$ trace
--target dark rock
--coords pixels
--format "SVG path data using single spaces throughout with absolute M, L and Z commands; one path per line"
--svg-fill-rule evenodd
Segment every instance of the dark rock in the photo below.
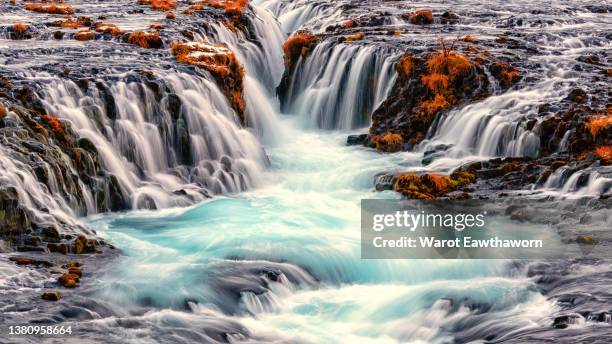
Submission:
M 559 329 L 564 329 L 568 327 L 569 325 L 573 324 L 577 324 L 583 317 L 579 314 L 570 314 L 568 315 L 564 315 L 556 317 L 553 322 L 553 327 Z
M 574 102 L 581 103 L 585 101 L 587 95 L 585 91 L 580 88 L 576 88 L 571 90 L 567 97 L 567 99 Z
M 351 146 L 352 145 L 363 145 L 367 142 L 369 138 L 369 134 L 360 134 L 356 135 L 349 135 L 347 138 L 347 145 Z
M 57 291 L 53 291 L 55 292 L 46 292 L 42 294 L 42 298 L 43 300 L 52 301 L 59 301 L 61 298 L 61 292 Z

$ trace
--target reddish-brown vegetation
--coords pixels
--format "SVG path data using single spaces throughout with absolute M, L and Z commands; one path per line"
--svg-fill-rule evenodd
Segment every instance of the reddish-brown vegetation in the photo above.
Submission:
M 357 33 L 345 36 L 344 37 L 346 41 L 357 41 L 361 40 L 365 37 L 365 33 L 361 32 Z
M 155 49 L 163 47 L 163 43 L 160 37 L 159 32 L 150 32 L 139 31 L 131 33 L 128 37 L 128 43 L 138 45 L 144 48 L 155 48 Z
M 382 135 L 376 135 L 371 138 L 372 142 L 378 150 L 391 153 L 400 151 L 402 147 L 403 143 L 403 139 L 401 135 L 394 133 L 388 132 Z
M 499 81 L 503 87 L 508 87 L 517 82 L 520 78 L 520 74 L 519 70 L 511 66 L 507 63 L 503 62 L 494 62 L 491 66 L 491 72 Z
M 595 151 L 596 155 L 602 159 L 608 162 L 612 162 L 612 146 L 601 146 L 603 147 L 598 147 Z
M 168 11 L 173 9 L 176 8 L 176 1 L 172 0 L 151 0 L 150 3 L 152 9 L 162 11 Z
M 241 15 L 248 4 L 248 0 L 204 0 L 203 3 L 211 7 L 223 9 L 228 16 L 237 17 Z
M 475 172 L 459 169 L 448 176 L 431 173 L 421 174 L 409 173 L 401 174 L 395 179 L 394 188 L 395 191 L 401 193 L 405 196 L 412 198 L 428 200 L 440 197 L 447 197 L 450 192 L 456 191 L 461 189 L 476 181 L 476 177 Z
M 243 125 L 246 125 L 245 104 L 243 97 L 243 88 L 244 70 L 233 52 L 225 46 L 191 42 L 192 43 L 174 43 L 172 46 L 172 51 L 178 62 L 197 66 L 206 70 L 214 76 L 233 109 L 237 112 Z
M 4 118 L 7 114 L 7 111 L 5 107 L 0 103 L 0 120 Z
M 17 23 L 13 25 L 13 32 L 18 33 L 16 34 L 21 34 L 25 33 L 28 29 L 28 27 L 26 24 L 22 23 Z
M 443 176 L 435 174 L 424 174 L 420 175 L 412 173 L 406 173 L 397 177 L 394 187 L 395 191 L 401 193 L 406 196 L 412 198 L 428 200 L 441 196 L 452 190 L 452 180 L 447 176 Z
M 93 31 L 89 30 L 84 30 L 82 31 L 76 32 L 74 36 L 75 39 L 81 41 L 87 41 L 92 40 L 95 38 L 95 34 Z
M 455 82 L 460 79 L 467 76 L 473 68 L 473 65 L 466 56 L 456 53 L 442 45 L 443 51 L 434 54 L 428 58 L 426 62 L 429 73 L 422 76 L 421 81 L 433 95 L 433 99 L 425 100 L 420 102 L 421 109 L 428 115 L 433 115 L 438 112 L 447 109 L 455 100 L 454 94 L 455 93 Z
M 396 70 L 397 72 L 400 77 L 401 78 L 405 80 L 411 76 L 414 70 L 414 57 L 411 55 L 404 55 L 396 61 L 396 66 L 395 64 Z
M 420 108 L 428 114 L 432 115 L 440 111 L 447 109 L 450 105 L 450 104 L 443 95 L 437 94 L 432 100 L 428 100 L 420 102 Z
M 122 34 L 123 32 L 121 29 L 114 24 L 110 23 L 99 22 L 95 24 L 95 31 L 101 33 L 106 34 L 110 34 L 113 36 L 117 36 Z
M 56 117 L 55 116 L 47 115 L 42 115 L 41 118 L 46 124 L 50 126 L 53 132 L 57 135 L 64 135 L 65 131 L 63 123 Z
M 474 39 L 472 35 L 467 35 L 460 39 L 462 40 L 462 41 L 475 44 L 477 43 L 477 40 Z
M 608 116 L 592 117 L 591 117 L 587 125 L 588 128 L 593 138 L 596 138 L 600 132 L 607 128 L 607 127 L 612 125 L 612 115 L 606 115 Z
M 433 22 L 433 14 L 431 10 L 417 10 L 416 12 L 412 13 L 409 15 L 410 21 L 412 24 L 419 25 L 432 24 Z
M 310 33 L 306 32 L 298 32 L 287 39 L 283 46 L 284 56 L 286 65 L 288 70 L 291 70 L 297 61 L 300 57 L 304 58 L 309 54 L 314 47 L 318 41 L 318 37 Z
M 41 13 L 54 14 L 74 14 L 74 9 L 69 5 L 64 5 L 51 2 L 49 3 L 25 3 L 25 9 L 28 10 L 33 11 Z

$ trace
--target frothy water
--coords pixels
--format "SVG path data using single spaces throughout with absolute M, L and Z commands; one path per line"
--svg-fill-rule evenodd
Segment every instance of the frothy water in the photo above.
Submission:
M 85 315 L 79 324 L 113 342 L 130 343 L 179 340 L 184 342 L 431 343 L 468 342 L 499 333 L 498 341 L 518 331 L 550 325 L 548 317 L 558 306 L 540 294 L 520 264 L 502 260 L 360 260 L 360 198 L 399 198 L 395 192 L 374 193 L 371 185 L 379 173 L 426 169 L 447 172 L 468 160 L 500 156 L 537 156 L 540 144 L 536 129 L 528 131 L 523 122 L 543 103 L 565 97 L 575 76 L 569 69 L 571 59 L 590 48 L 586 37 L 561 37 L 560 31 L 592 26 L 560 20 L 526 25 L 531 32 L 548 25 L 552 34 L 541 39 L 547 51 L 533 58 L 545 79 L 502 94 L 493 86 L 494 96 L 451 112 L 437 124 L 417 151 L 385 155 L 362 147 L 346 147 L 347 129 L 366 130 L 371 112 L 384 100 L 395 80 L 394 61 L 402 52 L 383 44 L 339 43 L 321 42 L 307 58 L 298 61 L 295 79 L 290 88 L 284 115 L 273 95 L 283 73 L 282 41 L 299 27 L 322 33 L 326 27 L 350 19 L 338 4 L 301 1 L 255 0 L 254 20 L 249 27 L 256 40 L 214 23 L 195 34 L 195 40 L 227 44 L 246 68 L 245 95 L 249 128 L 242 128 L 217 85 L 207 76 L 161 65 L 154 67 L 161 83 L 154 87 L 132 73 L 110 70 L 110 77 L 97 80 L 85 91 L 75 82 L 41 73 L 23 75 L 41 83 L 40 98 L 46 110 L 70 122 L 79 135 L 92 141 L 99 152 L 105 170 L 115 175 L 132 212 L 98 215 L 93 191 L 80 184 L 86 203 L 84 208 L 69 200 L 50 198 L 50 193 L 33 180 L 33 171 L 14 162 L 0 150 L 1 177 L 18 186 L 25 203 L 35 209 L 46 203 L 51 211 L 70 219 L 85 214 L 87 223 L 126 254 L 97 279 L 91 296 L 100 311 Z M 542 187 L 564 195 L 595 196 L 611 188 L 604 171 L 584 171 L 566 176 L 567 168 L 560 168 Z M 19 277 L 13 266 L 0 263 L 0 290 L 7 291 L 40 277 L 30 272 Z M 451 145 L 442 158 L 425 167 L 421 164 L 424 151 L 439 144 Z M 492 19 L 470 24 L 480 30 L 491 30 L 499 24 Z M 510 14 L 515 9 L 495 4 L 492 10 Z M 25 69 L 37 63 L 32 59 L 12 66 Z M 402 19 L 385 17 L 383 25 L 397 25 Z M 561 55 L 550 53 L 558 44 L 565 50 Z M 133 28 L 147 27 L 138 21 Z M 117 22 L 129 28 L 127 20 Z

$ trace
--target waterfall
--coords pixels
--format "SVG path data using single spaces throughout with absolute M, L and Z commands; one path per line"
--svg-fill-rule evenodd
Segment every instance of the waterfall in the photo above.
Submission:
M 128 75 L 121 80 L 112 83 L 102 80 L 97 80 L 84 90 L 71 80 L 51 78 L 43 75 L 37 77 L 48 79 L 41 95 L 41 99 L 48 113 L 54 114 L 70 121 L 81 137 L 87 138 L 95 145 L 101 156 L 103 167 L 117 178 L 123 195 L 131 208 L 158 208 L 187 205 L 202 199 L 206 195 L 199 191 L 202 187 L 211 194 L 243 191 L 253 186 L 259 178 L 259 173 L 266 164 L 266 156 L 254 135 L 240 127 L 232 110 L 214 82 L 182 72 L 171 72 L 159 79 L 156 89 Z
M 319 44 L 308 57 L 299 59 L 288 87 L 284 101 L 283 111 L 301 116 L 308 126 L 326 129 L 355 129 L 369 125 L 372 111 L 385 99 L 396 78 L 394 63 L 399 54 L 391 47 L 363 45 L 358 43 L 338 43 L 334 41 L 327 41 Z
M 445 154 L 450 157 L 457 158 L 474 155 L 485 157 L 537 157 L 540 144 L 539 136 L 533 131 L 527 128 L 527 119 L 537 116 L 538 106 L 552 99 L 561 99 L 565 95 L 566 89 L 553 80 L 549 80 L 540 84 L 501 94 L 492 96 L 484 100 L 452 111 L 440 118 L 438 125 L 430 130 L 431 138 L 421 143 L 421 150 L 426 151 L 440 144 L 449 144 L 453 146 Z

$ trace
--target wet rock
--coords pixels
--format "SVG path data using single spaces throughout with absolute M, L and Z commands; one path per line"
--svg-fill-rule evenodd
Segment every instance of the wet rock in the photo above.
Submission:
M 568 327 L 569 325 L 581 323 L 580 322 L 585 319 L 579 314 L 570 314 L 568 315 L 564 315 L 556 317 L 553 322 L 553 327 L 559 329 L 564 329 Z
M 357 145 L 365 145 L 365 144 L 369 139 L 369 135 L 367 134 L 360 134 L 358 135 L 349 135 L 347 138 L 347 144 L 348 146 Z
M 30 265 L 34 263 L 34 260 L 30 258 L 15 258 L 14 261 L 17 265 Z M 11 260 L 13 260 L 12 258 Z
M 63 243 L 58 244 L 56 243 L 48 243 L 47 245 L 47 249 L 51 252 L 53 252 L 60 253 L 65 255 L 68 254 L 69 250 L 69 248 L 67 244 Z
M 580 88 L 576 88 L 571 90 L 567 97 L 568 100 L 578 103 L 581 103 L 585 101 L 587 95 L 585 91 Z
M 592 236 L 588 235 L 581 235 L 576 238 L 576 242 L 580 244 L 590 245 L 594 245 L 598 243 L 597 242 Z
M 441 23 L 444 24 L 454 23 L 458 21 L 460 17 L 456 14 L 452 12 L 446 11 L 441 16 Z
M 42 299 L 48 301 L 58 301 L 60 300 L 62 295 L 61 292 L 57 291 L 53 291 L 55 292 L 46 292 L 42 294 Z
M 79 276 L 75 274 L 65 273 L 57 279 L 58 282 L 65 287 L 70 288 L 72 288 L 77 286 L 77 281 L 78 283 L 80 278 Z
M 484 97 L 488 92 L 488 81 L 483 69 L 464 55 L 452 52 L 437 52 L 421 57 L 406 55 L 404 59 L 399 59 L 396 68 L 398 72 L 398 77 L 388 97 L 372 114 L 372 124 L 369 131 L 372 137 L 389 133 L 401 134 L 404 144 L 415 145 L 423 140 L 437 116 L 456 107 Z M 449 69 L 452 64 L 453 68 Z

